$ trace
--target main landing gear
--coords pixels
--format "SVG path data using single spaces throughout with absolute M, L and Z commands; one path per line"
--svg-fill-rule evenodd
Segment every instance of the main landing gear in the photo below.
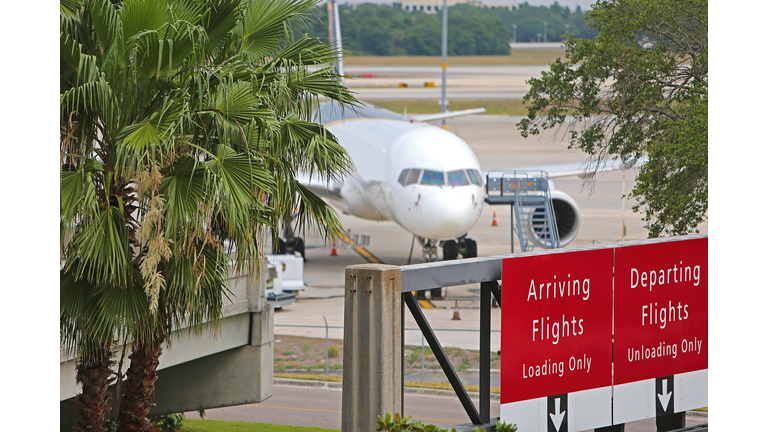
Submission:
M 428 262 L 433 262 L 438 260 L 437 249 L 438 244 L 443 247 L 443 260 L 457 260 L 460 254 L 464 258 L 472 258 L 477 257 L 477 242 L 468 238 L 464 235 L 456 240 L 439 241 L 432 239 L 426 239 L 418 237 L 419 242 L 422 246 L 424 259 Z M 430 290 L 431 299 L 443 299 L 442 288 L 435 288 Z M 417 291 L 417 299 L 425 299 L 425 291 Z
M 460 254 L 464 258 L 472 258 L 477 257 L 477 243 L 472 239 L 467 238 L 466 235 L 456 240 L 448 240 L 442 242 L 443 252 L 443 260 L 450 260 L 457 259 Z

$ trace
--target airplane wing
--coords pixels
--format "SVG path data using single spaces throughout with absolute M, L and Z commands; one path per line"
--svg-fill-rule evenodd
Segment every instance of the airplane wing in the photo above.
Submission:
M 334 200 L 335 199 L 341 199 L 341 184 L 331 183 L 321 180 L 315 177 L 311 177 L 305 173 L 301 173 L 296 176 L 296 180 L 315 194 L 322 198 Z
M 485 108 L 476 108 L 474 109 L 470 109 L 454 111 L 450 111 L 443 113 L 429 114 L 407 116 L 412 119 L 423 122 L 463 116 L 467 115 L 484 113 L 486 111 Z
M 599 173 L 621 170 L 624 165 L 627 169 L 640 167 L 649 161 L 647 157 L 643 157 L 638 159 L 634 159 L 625 164 L 620 160 L 602 161 L 599 166 L 594 163 L 579 162 L 575 163 L 516 168 L 512 168 L 508 170 L 502 170 L 490 171 L 483 173 L 492 177 L 499 176 L 504 172 L 511 171 L 515 171 L 519 173 L 525 173 L 536 174 L 541 171 L 546 172 L 549 179 L 558 177 L 577 176 L 582 179 L 587 178 Z

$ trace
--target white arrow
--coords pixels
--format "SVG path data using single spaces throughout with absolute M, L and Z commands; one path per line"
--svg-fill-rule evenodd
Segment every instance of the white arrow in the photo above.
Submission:
M 553 424 L 558 432 L 562 424 L 563 419 L 565 416 L 565 411 L 560 412 L 560 404 L 561 398 L 554 399 L 555 407 L 555 414 L 549 414 L 552 420 Z
M 671 391 L 667 393 L 667 379 L 663 379 L 665 380 L 662 380 L 662 394 L 656 394 L 659 399 L 664 411 L 666 412 L 672 393 Z

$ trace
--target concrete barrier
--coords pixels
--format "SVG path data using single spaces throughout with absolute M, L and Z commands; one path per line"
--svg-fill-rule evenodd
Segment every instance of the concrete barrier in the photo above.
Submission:
M 344 319 L 345 330 L 343 362 L 344 366 L 342 402 L 342 432 L 376 431 L 376 422 L 379 415 L 402 413 L 402 330 L 402 320 L 400 282 L 400 268 L 396 266 L 373 264 L 347 266 L 345 274 L 345 296 Z

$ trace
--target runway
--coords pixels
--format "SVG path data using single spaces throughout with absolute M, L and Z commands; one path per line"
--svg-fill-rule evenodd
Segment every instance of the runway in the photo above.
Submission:
M 423 99 L 438 101 L 441 97 L 442 75 L 441 64 L 430 66 L 362 66 L 346 67 L 344 71 L 354 77 L 345 80 L 348 87 L 357 93 L 357 97 L 362 100 Z M 524 82 L 533 76 L 539 76 L 543 70 L 547 70 L 548 66 L 453 66 L 449 64 L 446 70 L 447 92 L 447 99 L 522 99 L 530 87 Z M 425 87 L 425 83 L 433 83 L 435 87 Z M 400 87 L 401 83 L 408 87 Z

